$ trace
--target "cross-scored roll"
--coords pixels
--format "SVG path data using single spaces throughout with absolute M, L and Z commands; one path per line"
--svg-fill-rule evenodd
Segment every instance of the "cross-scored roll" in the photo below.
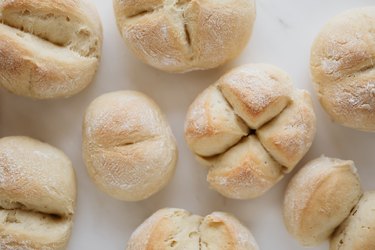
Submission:
M 71 96 L 83 90 L 92 80 L 98 67 L 102 43 L 102 32 L 101 23 L 97 11 L 91 2 L 87 0 L 40 0 L 36 1 L 30 0 L 2 0 L 0 6 L 0 84 L 8 90 L 18 95 L 41 99 L 47 99 Z
M 143 94 L 133 91 L 119 91 L 102 95 L 93 101 L 89 106 L 86 112 L 83 125 L 83 156 L 90 176 L 100 189 L 115 198 L 128 201 L 136 201 L 145 199 L 159 191 L 168 183 L 173 175 L 177 159 L 177 150 L 174 137 L 167 122 L 158 106 L 149 98 Z
M 207 69 L 217 67 L 238 56 L 249 40 L 255 18 L 255 0 L 249 0 L 140 0 L 113 0 L 118 27 L 123 38 L 130 49 L 141 61 L 161 70 L 172 72 L 183 72 L 201 69 Z
M 202 164 L 210 166 L 208 177 L 208 181 L 215 190 L 230 198 L 245 199 L 258 197 L 268 190 L 283 177 L 284 173 L 291 171 L 307 152 L 313 141 L 316 131 L 316 119 L 309 94 L 303 90 L 295 90 L 288 75 L 281 70 L 273 66 L 265 64 L 249 64 L 234 69 L 222 77 L 214 84 L 203 91 L 190 106 L 185 123 L 185 138 L 191 150 L 195 153 Z
M 228 249 L 235 250 L 259 250 L 257 243 L 249 230 L 244 226 L 232 215 L 222 212 L 214 212 L 204 217 L 193 215 L 186 210 L 173 208 L 166 208 L 156 212 L 134 231 L 127 245 L 127 250 L 166 249 L 174 249 L 209 250 L 209 249 L 222 250 Z
M 61 151 L 49 145 L 27 137 L 5 137 L 0 140 L 0 250 L 13 250 L 17 249 L 28 250 L 51 249 L 65 249 L 69 239 L 72 227 L 76 195 L 76 187 L 74 171 L 70 161 Z

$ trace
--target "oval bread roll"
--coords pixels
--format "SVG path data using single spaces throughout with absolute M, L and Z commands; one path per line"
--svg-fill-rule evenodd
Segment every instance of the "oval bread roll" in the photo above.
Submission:
M 69 239 L 73 222 L 73 216 L 75 207 L 76 191 L 75 175 L 70 161 L 63 152 L 49 145 L 27 137 L 5 137 L 0 140 L 0 250 L 12 250 L 17 249 L 28 250 L 51 249 L 65 249 Z
M 190 148 L 194 152 L 201 163 L 210 167 L 207 179 L 212 188 L 229 198 L 242 199 L 254 198 L 263 194 L 278 182 L 285 173 L 292 171 L 309 149 L 312 144 L 316 131 L 316 119 L 310 96 L 306 91 L 294 89 L 288 74 L 273 66 L 265 64 L 249 64 L 234 69 L 222 77 L 215 83 L 202 92 L 190 106 L 185 123 L 185 138 Z
M 193 215 L 185 210 L 172 208 L 160 209 L 155 213 L 142 224 L 136 230 L 132 235 L 127 245 L 127 250 L 139 250 L 154 249 L 161 250 L 172 249 L 207 250 L 211 249 L 220 250 L 260 250 L 256 242 L 249 230 L 245 227 L 233 216 L 223 212 L 215 212 L 203 218 L 201 216 Z
M 290 234 L 298 240 L 303 246 L 314 246 L 329 238 L 337 226 L 341 224 L 350 213 L 351 209 L 356 205 L 362 194 L 361 186 L 357 172 L 353 162 L 324 157 L 321 157 L 310 162 L 297 173 L 290 182 L 287 188 L 284 200 L 284 220 L 286 227 Z
M 174 137 L 168 124 L 158 106 L 146 96 L 138 92 L 130 91 L 120 91 L 102 95 L 93 101 L 87 109 L 83 126 L 83 156 L 90 176 L 100 189 L 115 198 L 127 201 L 136 201 L 145 199 L 159 191 L 167 184 L 173 175 L 177 159 L 177 150 Z
M 2 0 L 0 6 L 0 84 L 8 90 L 18 95 L 41 99 L 68 97 L 77 93 L 84 89 L 92 80 L 98 67 L 102 43 L 102 30 L 100 21 L 97 11 L 91 2 L 87 0 L 40 0 L 36 1 L 28 0 Z
M 335 17 L 327 23 L 319 34 L 315 41 L 311 51 L 311 70 L 321 104 L 326 111 L 334 121 L 344 126 L 366 131 L 375 131 L 375 72 L 374 68 L 375 52 L 375 42 L 373 38 L 375 35 L 375 7 L 364 7 L 366 8 L 354 9 L 345 12 Z
M 155 0 L 113 0 L 117 23 L 120 32 L 127 45 L 138 58 L 145 63 L 158 69 L 170 72 L 184 72 L 201 69 L 210 69 L 223 64 L 239 55 L 246 45 L 251 34 L 256 13 L 255 12 L 255 0 L 227 0 L 223 1 L 213 0 L 173 0 L 169 1 Z
M 355 208 L 352 210 L 350 215 L 347 219 L 336 231 L 334 235 L 331 240 L 330 246 L 330 250 L 370 250 L 375 249 L 375 205 L 375 192 L 366 192 L 361 199 Z

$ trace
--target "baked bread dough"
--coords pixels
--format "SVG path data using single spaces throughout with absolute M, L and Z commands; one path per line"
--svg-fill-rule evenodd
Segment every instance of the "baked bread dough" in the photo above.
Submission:
M 362 195 L 362 191 L 358 174 L 353 162 L 324 157 L 321 157 L 310 162 L 304 167 L 293 177 L 288 186 L 285 194 L 284 205 L 284 220 L 286 227 L 291 235 L 299 241 L 303 246 L 314 246 L 329 238 L 334 231 L 345 219 L 350 213 L 352 209 L 357 203 Z M 347 249 L 355 250 L 352 247 Z
M 158 106 L 149 98 L 143 94 L 133 91 L 119 91 L 102 95 L 93 101 L 89 106 L 85 115 L 83 127 L 83 156 L 90 176 L 99 188 L 114 198 L 127 201 L 137 201 L 145 199 L 159 191 L 167 184 L 173 175 L 177 159 L 177 150 L 174 137 L 167 122 Z
M 351 212 L 350 216 L 346 220 L 336 231 L 331 240 L 330 245 L 330 250 L 370 250 L 375 249 L 375 204 L 375 192 L 373 191 L 371 192 L 366 192 L 361 199 L 355 208 Z
M 176 249 L 199 250 L 207 250 L 211 249 L 220 250 L 260 250 L 256 242 L 250 231 L 239 222 L 236 218 L 229 214 L 222 212 L 214 212 L 204 217 L 193 215 L 185 210 L 173 208 L 160 209 L 155 213 L 142 224 L 136 230 L 132 235 L 127 245 L 127 250 L 144 250 L 148 249 L 163 250 Z
M 0 139 L 0 250 L 14 250 L 20 249 L 25 250 L 54 249 L 62 250 L 66 248 L 71 232 L 75 207 L 76 191 L 75 175 L 70 161 L 63 152 L 49 145 L 33 139 L 19 136 L 20 137 L 7 137 Z
M 92 80 L 98 67 L 102 43 L 102 31 L 100 19 L 94 6 L 89 0 L 40 0 L 36 1 L 28 0 L 1 0 L 0 6 L 0 84 L 9 91 L 19 95 L 40 99 L 47 99 L 72 96 L 83 90 Z
M 258 197 L 268 190 L 283 177 L 284 173 L 290 172 L 302 158 L 309 149 L 313 141 L 316 130 L 316 118 L 314 113 L 310 96 L 306 91 L 294 89 L 288 74 L 273 66 L 265 64 L 249 64 L 234 69 L 222 77 L 214 84 L 210 86 L 199 95 L 189 108 L 185 124 L 185 137 L 190 149 L 194 152 L 201 163 L 210 167 L 207 179 L 211 186 L 226 197 L 238 199 L 246 199 Z
M 345 12 L 335 17 L 326 24 L 319 34 L 314 43 L 311 52 L 311 70 L 313 79 L 322 106 L 334 121 L 344 126 L 365 131 L 375 131 L 375 71 L 374 67 L 375 55 L 375 7 L 364 7 L 366 8 L 354 9 Z
M 194 70 L 215 68 L 238 56 L 247 44 L 251 34 L 256 13 L 255 12 L 255 0 L 228 0 L 222 1 L 214 0 L 113 0 L 117 23 L 120 32 L 130 50 L 143 62 L 158 69 L 170 72 L 185 72 Z

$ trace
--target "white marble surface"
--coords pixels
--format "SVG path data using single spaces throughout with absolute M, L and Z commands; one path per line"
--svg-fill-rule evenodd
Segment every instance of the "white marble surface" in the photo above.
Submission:
M 284 190 L 288 181 L 295 171 L 262 197 L 254 200 L 238 201 L 227 199 L 209 189 L 205 180 L 206 170 L 195 162 L 183 139 L 183 124 L 186 110 L 197 94 L 217 79 L 227 70 L 237 65 L 250 62 L 262 62 L 275 64 L 290 73 L 296 86 L 312 91 L 308 65 L 310 48 L 313 39 L 324 23 L 332 16 L 349 8 L 375 4 L 373 0 L 257 0 L 257 18 L 252 38 L 244 53 L 235 61 L 218 69 L 181 75 L 172 75 L 158 71 L 140 63 L 125 47 L 115 25 L 111 1 L 92 0 L 98 8 L 102 19 L 105 39 L 101 66 L 95 82 L 82 93 L 66 100 L 48 101 L 35 101 L 10 94 L 0 89 L 0 136 L 27 135 L 43 140 L 64 150 L 72 160 L 77 174 L 78 186 L 78 204 L 73 233 L 68 250 L 123 250 L 132 231 L 146 218 L 158 209 L 165 207 L 179 207 L 204 215 L 216 209 L 233 213 L 247 226 L 251 229 L 262 250 L 291 250 L 304 249 L 289 236 L 284 227 L 282 219 L 282 203 Z M 82 115 L 89 102 L 102 93 L 125 89 L 133 89 L 145 92 L 154 99 L 166 113 L 178 142 L 180 154 L 177 171 L 173 181 L 161 192 L 146 201 L 134 203 L 116 201 L 97 190 L 87 175 L 81 156 L 81 125 Z M 358 168 L 365 189 L 375 189 L 375 153 L 375 134 L 359 132 L 332 124 L 319 105 L 314 94 L 315 106 L 318 118 L 318 134 L 311 150 L 299 166 L 309 160 L 324 154 L 328 156 L 354 160 Z M 328 249 L 328 243 L 311 249 Z

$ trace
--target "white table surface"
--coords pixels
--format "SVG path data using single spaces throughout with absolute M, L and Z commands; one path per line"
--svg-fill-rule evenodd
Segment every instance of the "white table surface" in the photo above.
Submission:
M 159 208 L 170 207 L 184 208 L 200 215 L 205 215 L 215 210 L 219 210 L 233 213 L 251 230 L 262 250 L 293 250 L 304 249 L 286 232 L 282 218 L 282 201 L 286 185 L 296 171 L 288 175 L 270 191 L 258 199 L 245 201 L 227 199 L 207 187 L 205 167 L 199 166 L 186 146 L 183 135 L 184 118 L 188 107 L 197 95 L 229 69 L 248 62 L 261 62 L 274 64 L 287 71 L 292 77 L 296 86 L 312 91 L 309 69 L 309 51 L 314 38 L 324 23 L 334 15 L 350 8 L 375 4 L 374 0 L 257 0 L 257 16 L 253 35 L 247 48 L 237 60 L 217 69 L 180 75 L 169 74 L 154 69 L 139 62 L 124 45 L 116 27 L 111 1 L 91 0 L 96 4 L 103 22 L 104 34 L 104 44 L 100 69 L 93 84 L 81 93 L 67 100 L 37 101 L 15 96 L 0 89 L 0 136 L 19 135 L 27 135 L 47 142 L 62 149 L 72 160 L 77 174 L 78 186 L 78 198 L 74 229 L 68 250 L 115 250 L 124 249 L 129 236 L 138 225 Z M 171 183 L 162 191 L 145 201 L 133 203 L 117 201 L 101 192 L 94 186 L 87 174 L 81 155 L 81 123 L 84 110 L 95 97 L 107 92 L 127 89 L 142 91 L 153 98 L 166 114 L 178 142 L 179 152 L 179 159 L 176 173 Z M 313 93 L 314 102 L 318 120 L 318 133 L 311 150 L 297 168 L 301 167 L 307 161 L 324 154 L 328 156 L 354 160 L 359 170 L 364 190 L 375 189 L 375 134 L 359 132 L 333 124 L 317 102 L 315 93 Z M 328 249 L 327 243 L 311 249 Z

